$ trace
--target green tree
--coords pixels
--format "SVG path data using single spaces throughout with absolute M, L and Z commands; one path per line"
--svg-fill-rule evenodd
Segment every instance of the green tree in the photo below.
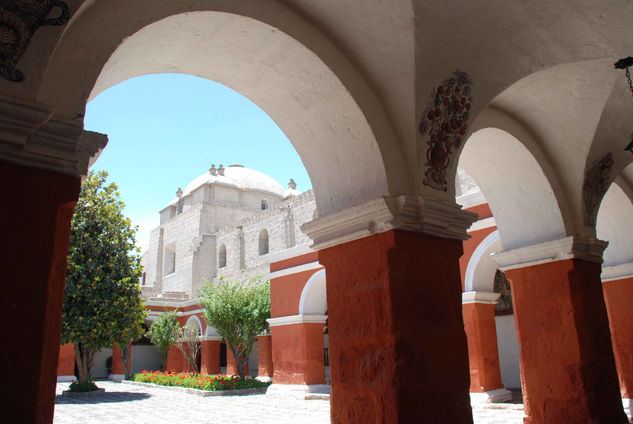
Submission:
M 199 329 L 197 326 L 187 325 L 179 329 L 179 336 L 176 341 L 176 345 L 183 355 L 187 363 L 188 370 L 195 373 L 199 373 L 197 362 L 197 360 L 201 347 Z
M 162 315 L 153 321 L 148 333 L 151 341 L 156 347 L 160 354 L 162 363 L 161 366 L 164 371 L 167 363 L 169 347 L 177 341 L 180 335 L 180 326 L 177 319 L 178 308 L 172 311 L 165 309 Z
M 137 339 L 143 332 L 142 325 L 147 314 L 138 283 L 142 270 L 135 240 L 136 230 L 122 212 L 124 206 L 114 183 L 106 184 L 107 174 L 104 170 L 96 173 L 91 171 L 83 183 L 71 225 L 71 232 L 62 316 L 61 343 L 74 343 L 79 383 L 88 382 L 96 351 L 115 344 Z
M 244 379 L 244 369 L 257 336 L 268 328 L 267 318 L 270 318 L 270 280 L 263 281 L 261 275 L 257 275 L 241 280 L 232 280 L 221 277 L 216 285 L 206 281 L 200 292 L 201 300 L 204 305 L 204 315 L 208 325 L 213 326 L 226 341 L 229 348 L 236 359 L 239 377 Z

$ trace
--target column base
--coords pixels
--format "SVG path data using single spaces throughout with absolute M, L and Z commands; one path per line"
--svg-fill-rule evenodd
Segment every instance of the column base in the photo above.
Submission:
M 265 382 L 265 383 L 274 381 L 273 380 L 272 377 L 268 376 L 259 376 L 255 378 L 255 379 L 261 382 Z
M 125 374 L 110 374 L 109 379 L 112 380 L 125 380 Z
M 501 389 L 497 389 L 484 392 L 470 392 L 471 404 L 490 403 L 498 403 L 507 401 L 512 399 L 512 395 L 510 391 L 504 388 L 499 388 Z
M 633 399 L 622 398 L 622 399 L 624 410 L 627 415 L 629 420 L 633 420 Z
M 279 384 L 271 384 L 266 392 L 267 396 L 285 397 L 289 397 L 297 399 L 314 399 L 314 395 L 320 395 L 329 399 L 330 389 L 330 385 L 323 384 L 307 385 Z
M 71 382 L 76 380 L 77 379 L 76 376 L 72 375 L 61 375 L 57 376 L 57 382 Z

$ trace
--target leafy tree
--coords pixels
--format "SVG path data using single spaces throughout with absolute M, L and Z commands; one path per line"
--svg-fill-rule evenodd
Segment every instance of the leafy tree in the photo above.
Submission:
M 135 247 L 136 228 L 132 227 L 129 219 L 124 216 L 122 210 L 124 206 L 114 183 L 106 184 L 107 173 L 103 171 L 96 173 L 91 171 L 83 184 L 72 221 L 62 317 L 61 343 L 74 343 L 79 383 L 88 382 L 96 352 L 104 347 L 125 341 L 125 346 L 142 335 L 142 325 L 146 316 L 144 301 L 140 297 L 139 277 L 142 271 L 138 251 Z
M 199 336 L 199 328 L 189 325 L 179 328 L 179 336 L 176 342 L 177 347 L 182 353 L 187 363 L 188 370 L 193 372 L 198 373 L 199 371 L 196 359 L 197 359 L 201 346 Z
M 165 309 L 162 315 L 153 321 L 148 333 L 152 344 L 154 344 L 160 353 L 162 364 L 161 364 L 163 371 L 165 368 L 167 363 L 169 347 L 177 341 L 180 335 L 180 326 L 177 317 L 178 308 L 172 311 Z
M 243 280 L 232 280 L 221 277 L 216 285 L 206 281 L 200 292 L 201 300 L 204 305 L 204 315 L 208 325 L 213 326 L 226 341 L 229 348 L 236 359 L 238 373 L 241 379 L 245 379 L 244 370 L 253 346 L 256 340 L 256 336 L 268 328 L 267 318 L 270 318 L 270 280 L 263 281 L 261 275 L 257 275 Z

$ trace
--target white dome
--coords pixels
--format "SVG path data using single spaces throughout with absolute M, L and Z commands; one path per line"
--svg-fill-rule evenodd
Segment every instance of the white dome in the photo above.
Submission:
M 188 184 L 183 193 L 183 197 L 205 184 L 212 183 L 221 185 L 235 187 L 244 190 L 250 190 L 268 192 L 283 197 L 286 190 L 276 181 L 271 177 L 258 171 L 244 167 L 240 165 L 229 165 L 224 172 L 224 176 L 216 175 L 212 175 L 208 172 L 196 178 Z

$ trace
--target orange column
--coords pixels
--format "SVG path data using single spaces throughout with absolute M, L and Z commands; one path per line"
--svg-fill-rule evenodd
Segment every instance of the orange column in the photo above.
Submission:
M 227 367 L 226 374 L 229 375 L 237 376 L 238 374 L 237 366 L 237 362 L 234 355 L 229 346 L 227 342 Z M 244 370 L 245 375 L 248 375 L 248 364 L 246 364 Z
M 565 424 L 594 422 L 607 423 L 627 423 L 620 396 L 605 304 L 600 279 L 601 267 L 599 263 L 571 258 L 524 267 L 504 270 L 511 284 L 520 354 L 524 401 L 526 417 L 525 424 L 550 423 Z
M 274 365 L 273 381 L 277 384 L 291 384 L 310 385 L 325 384 L 325 378 L 323 333 L 326 316 L 298 316 L 273 318 L 269 320 L 272 337 L 272 358 Z
M 4 242 L 0 247 L 3 281 L 11 282 L 3 285 L 0 300 L 0 309 L 16 319 L 5 319 L 0 322 L 0 331 L 5 348 L 0 349 L 0 363 L 3 367 L 2 378 L 6 383 L 2 392 L 2 403 L 11 407 L 2 409 L 3 422 L 52 422 L 60 345 L 61 314 L 71 220 L 80 187 L 80 179 L 54 172 L 0 162 L 0 187 L 4 193 L 12 193 L 12 200 L 5 202 L 2 209 L 1 232 Z
M 467 336 L 468 346 L 470 377 L 470 388 L 472 401 L 497 402 L 511 399 L 511 393 L 504 389 L 501 379 L 495 319 L 495 303 L 500 294 L 483 292 L 464 292 L 463 297 L 463 303 L 462 307 L 465 331 Z
M 258 374 L 257 379 L 261 381 L 271 381 L 273 374 L 272 344 L 272 335 L 261 335 L 257 336 L 258 358 Z
M 74 376 L 75 358 L 74 346 L 71 342 L 63 345 L 59 347 L 59 356 L 57 370 L 57 382 L 66 381 L 72 381 L 76 379 L 75 374 Z
M 327 269 L 327 294 L 330 362 L 331 366 L 331 418 L 334 423 L 380 422 L 401 423 L 427 422 L 432 423 L 473 423 L 469 395 L 469 379 L 467 343 L 462 316 L 459 258 L 462 253 L 462 242 L 400 230 L 391 230 L 318 251 L 319 260 Z
M 200 352 L 201 356 L 201 367 L 200 372 L 203 374 L 215 375 L 220 373 L 220 351 L 221 337 L 216 339 L 202 339 Z
M 175 344 L 170 346 L 168 353 L 167 363 L 165 367 L 165 371 L 171 371 L 182 372 L 187 370 L 186 361 L 182 353 Z
M 630 404 L 633 397 L 633 277 L 602 282 L 606 306 L 608 314 L 611 333 L 611 337 L 620 384 L 622 398 Z
M 122 353 L 118 346 L 119 345 L 114 344 L 112 348 L 112 362 L 111 379 L 121 380 L 125 379 L 125 371 L 122 359 Z M 131 342 L 128 345 L 128 354 L 130 355 L 130 359 L 128 361 L 128 373 L 131 362 Z

